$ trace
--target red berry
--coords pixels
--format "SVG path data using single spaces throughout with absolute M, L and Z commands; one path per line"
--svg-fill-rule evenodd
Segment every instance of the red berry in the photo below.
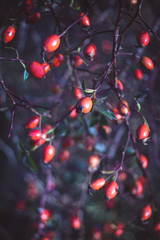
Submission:
M 43 162 L 46 163 L 50 162 L 54 156 L 55 154 L 55 148 L 51 145 L 47 145 L 45 146 L 44 146 L 42 154 L 43 156 Z
M 118 104 L 118 108 L 119 112 L 121 115 L 126 115 L 124 116 L 128 115 L 129 111 L 129 108 L 128 103 L 124 100 L 120 100 Z
M 86 45 L 83 50 L 84 55 L 86 59 L 93 60 L 94 55 L 95 57 L 96 51 L 96 46 L 94 44 L 90 43 L 91 44 Z
M 36 78 L 43 78 L 45 74 L 44 68 L 43 68 L 42 64 L 41 64 L 37 62 L 34 61 L 30 63 L 28 67 L 28 70 L 31 75 Z
M 43 209 L 41 213 L 40 214 L 40 218 L 42 222 L 45 222 L 49 219 L 50 215 L 49 211 L 47 209 Z
M 118 177 L 120 181 L 125 181 L 127 177 L 126 171 L 125 173 L 123 170 L 120 170 L 118 174 Z
M 111 132 L 111 128 L 109 126 L 105 125 L 100 126 L 99 123 L 96 128 L 97 131 L 99 132 L 101 128 L 103 129 L 106 135 L 109 135 Z
M 44 62 L 43 64 L 42 62 L 42 66 L 44 70 L 45 74 L 50 70 L 50 65 L 48 63 Z
M 141 209 L 141 221 L 143 221 L 147 220 L 151 217 L 152 213 L 152 210 L 150 205 L 149 204 L 147 205 Z
M 43 47 L 46 52 L 52 52 L 56 50 L 59 46 L 60 44 L 60 40 L 59 36 L 54 34 L 55 35 L 51 35 L 46 38 L 43 42 Z
M 112 111 L 114 115 L 117 120 L 118 121 L 122 119 L 123 117 L 119 112 L 117 108 L 113 108 Z
M 70 156 L 70 154 L 68 150 L 63 150 L 59 153 L 58 157 L 58 160 L 61 162 L 65 162 Z
M 160 232 L 160 220 L 159 220 L 154 227 L 154 231 L 156 232 Z
M 143 75 L 140 69 L 135 69 L 133 74 L 135 78 L 135 79 L 140 80 L 143 78 Z
M 85 141 L 85 147 L 87 151 L 91 151 L 92 150 L 94 146 L 94 142 L 95 142 L 93 137 L 89 136 L 88 135 Z
M 142 140 L 148 138 L 149 134 L 149 129 L 147 125 L 145 124 L 143 124 L 139 126 L 136 131 L 136 135 L 138 140 Z
M 149 42 L 150 38 L 149 40 L 149 36 L 148 32 L 147 32 L 144 30 L 143 30 L 139 32 L 136 37 L 137 43 L 143 47 L 147 46 Z
M 123 233 L 124 225 L 121 223 L 117 223 L 115 227 L 117 228 L 114 230 L 114 234 L 116 237 L 120 237 Z
M 77 106 L 77 112 L 79 113 L 83 112 L 81 113 L 87 113 L 91 111 L 93 104 L 91 98 L 87 97 L 83 97 L 85 98 L 82 98 L 78 101 Z
M 73 229 L 79 229 L 81 226 L 81 222 L 78 216 L 72 215 L 70 218 L 70 224 Z
M 74 66 L 76 66 L 77 67 L 82 65 L 83 64 L 83 60 L 81 59 L 79 55 L 74 55 L 73 58 L 73 62 Z
M 117 80 L 117 88 L 122 91 L 123 91 L 123 85 L 121 81 L 119 80 Z
M 34 148 L 35 146 L 39 147 L 45 143 L 45 140 L 47 136 L 45 135 L 47 134 L 42 134 L 40 139 L 35 141 L 33 141 L 32 139 L 31 144 Z
M 33 1 L 31 0 L 25 0 L 23 3 L 22 7 L 24 12 L 27 14 L 28 14 L 32 11 L 33 7 Z
M 91 155 L 88 159 L 88 163 L 89 167 L 93 169 L 97 168 L 98 164 L 99 166 L 100 161 L 98 156 L 96 155 Z
M 148 162 L 147 158 L 143 155 L 140 155 L 140 161 L 142 165 L 142 166 L 144 169 L 148 166 Z
M 36 127 L 39 123 L 39 116 L 33 116 L 27 120 L 25 124 L 25 126 L 27 129 L 31 129 Z
M 91 181 L 90 187 L 95 190 L 98 190 L 102 188 L 105 184 L 105 179 L 104 178 L 100 178 L 98 179 L 97 179 L 92 182 Z
M 3 42 L 6 43 L 10 42 L 13 38 L 15 34 L 15 30 L 14 26 L 10 26 L 6 28 L 5 28 L 2 33 L 1 36 Z
M 51 128 L 52 130 L 52 126 L 49 124 L 44 124 L 46 125 L 42 126 L 42 133 L 47 133 Z
M 76 97 L 74 98 L 78 100 L 82 98 L 82 93 L 79 87 L 75 87 L 73 90 L 73 96 Z
M 38 22 L 40 20 L 41 16 L 39 12 L 35 12 L 27 16 L 26 21 L 27 24 L 34 24 Z
M 104 193 L 107 199 L 109 200 L 113 198 L 117 195 L 118 191 L 118 185 L 115 181 L 111 181 L 111 182 L 106 183 L 104 190 Z
M 76 109 L 73 104 L 71 107 L 70 105 L 70 109 L 69 107 L 68 111 L 71 111 L 69 115 L 70 118 L 75 118 L 78 114 L 76 111 Z
M 29 136 L 31 140 L 36 141 L 36 140 L 40 140 L 41 136 L 41 132 L 39 130 L 35 129 L 34 130 L 30 130 L 28 134 L 28 136 Z
M 55 94 L 60 94 L 61 90 L 60 85 L 56 84 L 51 87 L 51 91 Z
M 64 60 L 64 58 L 62 54 L 58 53 L 57 53 L 52 60 L 52 67 L 58 67 Z
M 67 136 L 63 138 L 62 141 L 62 147 L 64 148 L 68 148 L 72 146 L 73 146 L 74 142 L 73 138 L 69 136 Z
M 131 190 L 132 194 L 136 196 L 141 196 L 143 191 L 143 186 L 142 182 L 138 179 L 137 179 L 132 189 Z
M 86 27 L 90 26 L 90 21 L 88 17 L 86 16 L 82 17 L 84 18 L 80 18 L 82 19 L 78 22 L 82 25 L 80 26 Z M 85 13 L 80 13 L 79 16 L 79 18 L 83 16 L 84 14 Z
M 149 70 L 153 70 L 154 66 L 154 65 L 151 59 L 145 56 L 141 58 L 141 63 L 143 66 L 144 67 Z

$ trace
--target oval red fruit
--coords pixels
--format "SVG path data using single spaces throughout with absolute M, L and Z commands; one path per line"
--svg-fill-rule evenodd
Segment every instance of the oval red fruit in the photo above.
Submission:
M 136 133 L 136 135 L 138 140 L 142 140 L 148 138 L 149 134 L 149 129 L 147 125 L 146 124 L 142 124 L 137 128 Z
M 58 156 L 58 160 L 61 162 L 65 162 L 70 156 L 70 154 L 68 150 L 61 150 L 61 151 Z
M 71 118 L 75 118 L 78 114 L 76 111 L 76 109 L 74 105 L 71 105 L 73 106 L 69 106 L 71 107 L 67 110 L 70 111 L 69 116 Z
M 25 126 L 27 129 L 31 129 L 36 127 L 39 123 L 39 116 L 33 116 L 27 120 L 25 124 Z
M 86 45 L 83 50 L 84 55 L 86 59 L 93 60 L 94 55 L 95 57 L 96 51 L 96 46 L 94 44 L 90 43 L 91 44 Z
M 77 106 L 77 112 L 79 113 L 83 112 L 81 113 L 87 113 L 91 111 L 93 104 L 91 98 L 87 97 L 83 97 L 85 98 L 82 98 L 78 101 Z
M 112 199 L 117 195 L 118 191 L 118 184 L 114 181 L 110 181 L 112 182 L 109 182 L 105 185 L 104 192 L 105 195 L 108 200 Z
M 81 59 L 79 55 L 74 55 L 73 58 L 73 62 L 74 66 L 76 66 L 77 67 L 82 65 L 83 64 L 83 60 Z
M 88 159 L 88 163 L 89 167 L 92 167 L 90 168 L 94 169 L 99 165 L 100 161 L 99 157 L 96 155 L 91 155 Z
M 50 215 L 49 211 L 47 209 L 43 209 L 41 213 L 40 214 L 40 218 L 42 222 L 45 222 L 49 219 Z
M 40 19 L 41 18 L 41 14 L 39 12 L 35 12 L 27 16 L 26 21 L 27 24 L 33 24 L 37 23 Z
M 148 164 L 148 162 L 147 158 L 143 155 L 141 153 L 140 157 L 140 161 L 142 165 L 142 166 L 144 169 L 147 168 Z
M 151 59 L 145 56 L 144 55 L 141 59 L 141 63 L 143 66 L 144 67 L 149 70 L 153 70 L 154 66 L 154 65 Z
M 40 79 L 38 78 L 43 78 L 45 74 L 44 68 L 43 68 L 42 64 L 39 63 L 35 61 L 34 61 L 30 63 L 28 67 L 28 70 L 30 74 L 34 77 Z
M 79 229 L 81 226 L 81 221 L 78 216 L 72 215 L 70 218 L 70 224 L 73 229 Z
M 88 17 L 86 16 L 82 17 L 84 18 L 80 18 L 82 19 L 78 22 L 82 25 L 80 26 L 86 27 L 90 26 L 90 21 Z M 83 16 L 84 14 L 85 13 L 80 13 L 79 16 L 79 18 Z
M 91 182 L 90 187 L 95 190 L 98 190 L 102 188 L 105 184 L 105 179 L 104 178 L 101 178 L 97 179 Z
M 82 93 L 79 87 L 75 87 L 73 90 L 73 94 L 74 98 L 78 100 L 82 98 Z
M 143 78 L 143 75 L 140 69 L 135 69 L 133 74 L 135 79 L 140 80 Z
M 147 46 L 149 42 L 150 38 L 149 40 L 149 35 L 147 31 L 143 30 L 139 32 L 136 37 L 137 43 L 143 47 Z
M 51 145 L 47 145 L 45 146 L 44 146 L 42 154 L 43 156 L 43 162 L 46 163 L 50 162 L 54 156 L 55 154 L 55 148 Z
M 64 60 L 64 56 L 62 54 L 58 53 L 54 56 L 54 57 L 52 61 L 52 67 L 58 67 L 60 64 L 61 66 L 61 64 Z
M 60 40 L 59 36 L 54 34 L 55 35 L 51 35 L 46 38 L 43 42 L 43 47 L 46 52 L 52 52 L 56 50 L 59 46 L 60 44 Z
M 13 38 L 15 34 L 15 30 L 14 26 L 10 26 L 6 28 L 5 28 L 2 33 L 1 36 L 3 42 L 6 43 L 10 42 Z
M 50 65 L 48 63 L 44 62 L 43 64 L 42 62 L 42 66 L 45 72 L 45 75 L 50 69 Z
M 41 136 L 41 132 L 39 130 L 35 129 L 34 130 L 30 130 L 28 134 L 28 136 L 29 136 L 31 140 L 36 141 L 36 140 L 40 140 Z
M 150 218 L 152 214 L 152 210 L 150 204 L 147 205 L 141 209 L 141 221 L 145 221 L 149 219 Z
M 68 136 L 67 136 L 63 138 L 62 141 L 62 146 L 63 148 L 67 148 L 71 147 L 74 143 L 74 141 L 72 137 Z

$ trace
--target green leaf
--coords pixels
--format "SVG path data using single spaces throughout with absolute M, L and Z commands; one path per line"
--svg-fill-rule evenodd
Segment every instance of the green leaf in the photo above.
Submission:
M 101 174 L 113 174 L 115 172 L 113 171 L 102 171 L 104 170 L 100 171 L 103 173 Z
M 79 53 L 81 51 L 81 47 L 78 47 L 77 52 Z
M 83 90 L 85 90 L 85 80 L 84 82 L 83 80 L 82 85 Z
M 135 151 L 133 147 L 127 147 L 126 152 L 126 154 L 133 155 L 131 154 L 135 153 Z
M 136 91 L 135 96 L 136 99 L 141 99 L 142 100 L 148 95 L 150 90 L 148 89 L 150 88 L 146 88 L 146 89 Z
M 36 172 L 37 172 L 37 168 L 34 162 L 30 156 L 28 155 L 27 154 L 27 158 L 31 166 L 33 171 Z
M 12 47 L 4 47 L 7 49 L 11 49 L 15 51 L 16 53 L 17 58 L 19 58 L 19 54 L 17 50 L 18 49 L 16 49 Z
M 95 108 L 102 114 L 112 120 L 114 120 L 112 119 L 116 120 L 116 118 L 112 111 L 111 112 L 108 108 L 107 110 L 99 107 Z
M 19 145 L 22 151 L 22 153 L 26 154 L 26 151 L 20 139 L 19 140 Z
M 138 107 L 137 112 L 140 112 L 141 108 L 141 106 L 139 102 L 137 100 L 135 96 L 134 99 L 135 100 L 137 104 L 137 109 Z
M 93 89 L 87 89 L 89 88 L 85 89 L 86 94 L 87 93 L 92 93 L 96 91 Z
M 24 81 L 28 78 L 29 74 L 29 73 L 25 68 L 24 73 Z
M 148 126 L 149 132 L 150 130 L 149 125 L 145 117 L 143 115 L 142 117 L 144 121 L 144 124 Z
M 102 98 L 98 100 L 97 100 L 95 104 L 98 104 L 106 99 L 108 97 L 104 97 Z
M 71 0 L 69 7 L 73 7 L 74 0 Z

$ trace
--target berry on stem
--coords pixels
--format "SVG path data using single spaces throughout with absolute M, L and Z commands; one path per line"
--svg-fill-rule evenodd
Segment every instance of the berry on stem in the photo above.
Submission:
M 25 124 L 25 126 L 27 129 L 31 129 L 36 127 L 39 123 L 39 116 L 33 116 L 27 120 Z
M 147 168 L 148 164 L 148 162 L 147 158 L 143 155 L 141 153 L 140 157 L 140 161 L 142 165 L 142 166 L 144 169 Z
M 61 64 L 64 60 L 64 56 L 62 54 L 58 53 L 57 53 L 52 60 L 52 67 L 58 67 L 60 64 L 61 66 Z
M 83 112 L 81 113 L 87 113 L 91 111 L 93 104 L 91 98 L 87 97 L 83 97 L 85 98 L 82 98 L 78 101 L 76 109 L 77 112 L 79 113 Z
M 69 115 L 70 118 L 75 118 L 78 114 L 76 111 L 76 109 L 74 105 L 73 105 L 69 107 L 68 111 L 71 111 Z
M 82 93 L 79 87 L 78 86 L 74 88 L 73 91 L 73 95 L 75 99 L 80 100 L 82 97 Z
M 90 25 L 90 21 L 88 17 L 86 16 L 85 16 L 82 18 L 81 19 L 79 22 L 82 27 L 89 27 Z M 80 13 L 78 17 L 80 18 L 81 17 L 85 14 L 84 13 Z
M 56 50 L 59 46 L 60 44 L 60 40 L 59 36 L 54 34 L 55 35 L 51 35 L 46 38 L 43 42 L 43 45 L 42 45 L 45 51 L 48 52 L 52 52 Z
M 144 47 L 148 45 L 150 38 L 149 40 L 149 35 L 147 31 L 143 30 L 139 32 L 136 37 L 137 42 L 140 46 Z
M 154 65 L 151 59 L 145 56 L 144 55 L 141 59 L 141 63 L 143 66 L 144 67 L 149 70 L 153 70 L 154 66 Z
M 81 226 L 81 221 L 78 216 L 72 215 L 70 218 L 70 224 L 73 229 L 79 229 Z
M 15 34 L 15 30 L 14 26 L 10 26 L 6 28 L 5 28 L 2 33 L 1 36 L 2 41 L 5 43 L 6 43 L 10 42 L 13 38 Z
M 95 190 L 98 190 L 102 188 L 105 184 L 105 179 L 104 178 L 101 178 L 97 179 L 91 182 L 90 187 Z
M 35 12 L 27 16 L 26 21 L 27 24 L 33 24 L 37 23 L 40 19 L 41 18 L 41 14 L 39 12 Z
M 55 154 L 55 148 L 51 145 L 47 145 L 45 146 L 44 146 L 42 154 L 43 156 L 43 162 L 46 163 L 50 162 L 54 156 Z
M 45 72 L 45 75 L 50 69 L 50 65 L 48 63 L 44 62 L 43 64 L 42 62 L 42 66 Z
M 111 182 L 106 183 L 104 190 L 104 194 L 107 199 L 108 200 L 112 199 L 117 195 L 118 191 L 118 185 L 115 181 L 111 181 Z
M 125 116 L 128 115 L 129 111 L 129 107 L 127 101 L 123 100 L 120 100 L 118 104 L 118 109 L 120 114 L 125 115 Z
M 94 44 L 90 43 L 91 44 L 86 45 L 83 50 L 83 53 L 86 59 L 88 59 L 92 61 L 94 56 L 95 56 L 96 52 L 96 46 Z
M 73 58 L 73 63 L 75 67 L 81 66 L 83 64 L 83 60 L 81 59 L 79 55 L 74 55 Z
M 28 134 L 28 136 L 29 136 L 31 140 L 36 141 L 36 140 L 40 140 L 41 136 L 41 132 L 39 130 L 35 129 L 34 130 L 30 130 Z
M 42 64 L 39 63 L 35 61 L 34 61 L 30 63 L 28 67 L 28 70 L 30 74 L 34 77 L 39 79 L 44 77 L 45 73 L 44 69 L 42 65 Z
M 146 124 L 142 124 L 137 128 L 136 133 L 136 135 L 138 140 L 143 140 L 147 138 L 148 138 L 149 134 L 149 129 L 147 125 Z
M 47 209 L 43 209 L 41 213 L 40 214 L 40 218 L 42 222 L 45 222 L 49 219 L 50 215 L 49 211 Z
M 135 69 L 133 74 L 135 79 L 140 80 L 143 78 L 143 75 L 140 69 Z
M 58 156 L 58 160 L 61 162 L 65 162 L 70 156 L 70 154 L 68 150 L 61 150 L 61 151 Z
M 145 221 L 149 219 L 150 218 L 152 214 L 152 210 L 150 204 L 147 205 L 141 209 L 141 213 L 140 211 L 141 217 L 141 221 Z

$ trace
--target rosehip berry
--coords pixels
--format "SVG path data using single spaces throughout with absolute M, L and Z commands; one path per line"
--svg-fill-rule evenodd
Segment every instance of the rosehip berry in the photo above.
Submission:
M 40 19 L 41 18 L 41 14 L 39 12 L 35 12 L 27 16 L 26 21 L 27 24 L 33 24 L 37 23 Z
M 149 129 L 147 125 L 146 124 L 142 124 L 137 128 L 136 133 L 136 135 L 138 140 L 142 140 L 148 138 L 149 134 Z
M 78 101 L 76 111 L 77 109 L 78 114 L 79 113 L 83 112 L 81 113 L 87 113 L 91 111 L 93 104 L 91 98 L 87 97 L 83 97 L 85 98 L 82 98 Z
M 91 182 L 90 187 L 95 190 L 98 190 L 102 188 L 105 184 L 105 179 L 104 178 L 101 178 L 97 179 Z
M 51 35 L 46 38 L 43 42 L 43 47 L 46 52 L 52 52 L 56 50 L 59 46 L 60 44 L 60 40 L 59 36 L 54 34 L 55 35 Z
M 70 218 L 70 224 L 73 229 L 79 229 L 81 226 L 81 221 L 78 216 L 72 215 Z
M 86 59 L 88 59 L 92 61 L 94 56 L 95 56 L 96 52 L 96 46 L 94 44 L 90 43 L 91 44 L 86 45 L 83 50 L 83 53 Z
M 144 30 L 143 30 L 139 32 L 136 37 L 137 43 L 143 47 L 147 46 L 149 42 L 150 39 L 149 36 L 148 32 Z
M 94 146 L 94 142 L 95 142 L 93 138 L 94 137 L 88 136 L 87 137 L 85 141 L 85 147 L 87 151 L 91 151 L 92 150 Z
M 114 115 L 117 120 L 118 121 L 122 119 L 123 117 L 119 112 L 117 108 L 113 108 L 112 111 Z
M 93 169 L 97 168 L 98 164 L 99 166 L 100 161 L 98 156 L 96 155 L 91 155 L 88 159 L 88 163 L 89 167 Z
M 35 141 L 31 140 L 31 144 L 34 148 L 35 146 L 39 147 L 45 143 L 45 140 L 47 136 L 45 135 L 47 134 L 42 134 L 40 139 Z
M 140 69 L 135 69 L 133 74 L 135 78 L 135 79 L 140 80 L 143 78 L 143 75 Z
M 120 170 L 118 174 L 118 177 L 120 181 L 125 181 L 127 177 L 126 171 L 125 173 L 123 170 Z
M 70 109 L 69 107 L 68 111 L 71 111 L 69 115 L 70 118 L 75 118 L 78 114 L 76 111 L 76 109 L 73 104 L 71 107 L 70 105 Z
M 61 64 L 64 60 L 64 56 L 62 54 L 58 53 L 54 56 L 54 57 L 52 61 L 52 67 L 58 67 L 60 64 L 61 66 Z
M 138 179 L 137 179 L 132 189 L 131 188 L 131 193 L 136 196 L 141 196 L 143 192 L 143 186 L 142 182 Z
M 102 231 L 96 228 L 93 228 L 91 232 L 92 238 L 90 239 L 95 240 L 101 240 L 102 238 Z
M 68 148 L 72 146 L 73 146 L 74 142 L 73 138 L 69 136 L 67 136 L 63 138 L 62 141 L 62 147 L 64 148 Z
M 46 125 L 42 126 L 42 133 L 46 133 L 53 128 L 52 127 L 50 124 L 44 124 Z
M 106 183 L 104 190 L 105 198 L 106 196 L 107 200 L 113 199 L 117 194 L 118 192 L 118 185 L 115 181 L 111 181 L 111 182 Z
M 121 91 L 123 91 L 123 85 L 121 81 L 119 80 L 117 80 L 117 89 Z M 114 80 L 110 80 L 112 81 L 110 83 L 113 88 L 114 86 Z
M 50 215 L 49 211 L 47 209 L 43 209 L 41 213 L 40 214 L 40 218 L 42 222 L 45 222 L 49 219 Z
M 43 64 L 42 62 L 42 66 L 44 70 L 45 74 L 50 70 L 50 65 L 48 63 L 44 62 Z
M 55 148 L 51 145 L 47 145 L 45 146 L 44 146 L 42 154 L 43 156 L 43 162 L 46 163 L 50 162 L 54 156 L 55 154 Z
M 44 68 L 43 68 L 42 64 L 39 63 L 35 61 L 34 61 L 30 63 L 28 67 L 28 70 L 31 75 L 36 78 L 43 78 L 45 74 Z
M 82 93 L 79 87 L 77 87 L 73 89 L 73 95 L 75 99 L 80 100 L 82 97 Z
M 152 214 L 152 210 L 150 205 L 149 204 L 147 205 L 141 209 L 141 221 L 145 221 L 149 219 L 150 218 Z
M 79 55 L 74 55 L 73 58 L 73 63 L 75 67 L 81 66 L 83 64 L 83 60 L 81 59 Z
M 118 104 L 118 108 L 119 112 L 121 115 L 126 115 L 124 116 L 128 115 L 129 111 L 129 108 L 128 103 L 124 100 L 120 100 Z
M 68 150 L 63 150 L 59 153 L 58 157 L 58 160 L 61 162 L 65 162 L 70 156 L 70 154 Z
M 154 66 L 154 65 L 151 59 L 145 56 L 141 58 L 141 63 L 143 66 L 144 67 L 149 70 L 153 70 Z
M 28 14 L 32 11 L 33 7 L 33 1 L 31 0 L 25 0 L 23 3 L 22 7 L 24 12 L 27 14 Z
M 6 43 L 10 42 L 13 38 L 15 34 L 15 30 L 14 26 L 10 26 L 6 28 L 5 28 L 2 33 L 1 36 L 3 42 Z
M 86 27 L 90 26 L 90 21 L 88 17 L 86 16 L 85 16 L 82 18 L 81 19 L 79 22 L 82 27 Z M 79 18 L 83 16 L 84 14 L 85 13 L 80 13 L 79 16 Z
M 142 166 L 144 169 L 147 168 L 148 164 L 148 160 L 147 159 L 144 155 L 140 155 L 140 161 L 142 165 Z
M 36 127 L 39 123 L 39 116 L 33 116 L 27 120 L 25 124 L 25 126 L 27 129 L 31 129 Z
M 109 126 L 105 125 L 99 126 L 101 125 L 97 125 L 96 130 L 97 128 L 98 133 L 102 128 L 107 136 L 108 135 L 111 133 L 111 128 Z
M 160 232 L 160 220 L 155 224 L 154 229 L 155 232 Z
M 117 223 L 116 225 L 116 229 L 114 230 L 114 234 L 116 237 L 120 237 L 123 233 L 124 225 L 121 223 Z
M 51 91 L 55 94 L 60 94 L 61 92 L 61 90 L 60 85 L 56 84 L 51 87 Z
M 31 140 L 35 141 L 40 139 L 41 137 L 41 132 L 39 130 L 35 129 L 34 130 L 30 130 L 28 134 L 28 136 L 29 136 Z

